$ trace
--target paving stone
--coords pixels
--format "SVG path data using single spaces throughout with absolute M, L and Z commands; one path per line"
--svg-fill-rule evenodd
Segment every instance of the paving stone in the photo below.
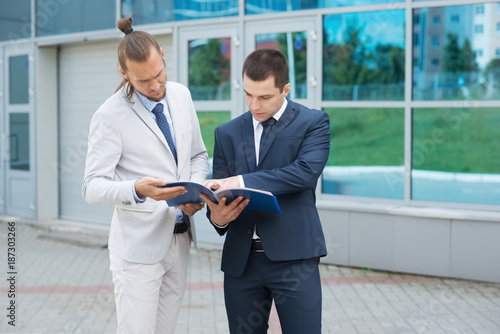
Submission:
M 388 333 L 491 334 L 500 334 L 500 284 L 381 272 L 338 266 L 321 264 L 320 268 L 323 290 L 323 333 L 348 334 Z M 0 324 L 0 333 L 47 334 L 70 333 L 110 334 L 116 332 L 116 316 L 111 275 L 109 268 L 109 255 L 106 246 L 107 238 L 101 234 L 83 233 L 47 229 L 34 225 L 20 223 L 16 225 L 18 238 L 17 243 L 16 327 L 9 326 L 4 315 Z M 187 289 L 183 301 L 176 333 L 183 334 L 208 334 L 229 333 L 223 295 L 223 274 L 220 270 L 221 247 L 210 245 L 199 245 L 198 249 L 191 250 Z M 7 297 L 8 283 L 4 277 L 0 282 L 0 308 L 5 309 L 9 302 Z M 269 334 L 281 334 L 278 316 L 274 309 L 271 314 Z M 6 252 L 0 250 L 0 263 L 6 263 Z M 0 233 L 0 245 L 5 245 L 5 234 Z M 6 223 L 0 223 L 0 230 L 6 230 Z

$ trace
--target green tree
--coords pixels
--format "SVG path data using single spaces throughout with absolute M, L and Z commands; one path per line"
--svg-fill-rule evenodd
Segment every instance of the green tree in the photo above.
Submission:
M 487 79 L 490 75 L 491 74 L 493 74 L 496 80 L 496 81 L 500 81 L 500 58 L 494 58 L 496 59 L 492 59 L 486 66 L 484 70 L 484 74 Z
M 301 35 L 304 33 L 298 32 L 296 33 L 292 33 L 292 40 L 294 45 L 291 45 L 293 52 L 294 59 L 295 65 L 295 79 L 296 84 L 305 84 L 307 80 L 306 76 L 307 74 L 307 38 Z M 279 46 L 279 50 L 286 56 L 288 57 L 288 51 L 287 34 L 283 33 L 277 38 L 277 42 Z M 302 43 L 302 47 L 300 49 L 296 47 L 294 43 Z
M 461 55 L 461 50 L 458 43 L 457 35 L 448 33 L 447 37 L 448 41 L 444 49 L 442 63 L 442 68 L 443 72 L 452 73 L 458 73 L 463 71 L 463 61 Z
M 490 61 L 486 66 L 484 70 L 484 77 L 489 90 L 490 97 L 498 99 L 500 96 L 500 58 L 495 58 Z
M 468 38 L 466 38 L 460 54 L 460 61 L 462 65 L 462 70 L 464 73 L 465 84 L 470 84 L 473 80 L 474 75 L 479 71 L 479 67 L 476 61 L 476 55 L 472 48 Z
M 364 28 L 363 27 L 357 28 L 353 24 L 349 24 L 345 32 L 343 44 L 335 44 L 329 45 L 325 40 L 324 55 L 324 60 L 328 65 L 324 67 L 324 78 L 326 82 L 338 86 L 344 86 L 336 88 L 336 99 L 352 99 L 352 94 L 353 86 L 364 84 L 370 82 L 370 72 L 367 65 L 372 57 L 365 46 L 369 43 L 369 37 L 364 42 L 361 38 L 361 34 Z
M 212 88 L 216 92 L 219 86 L 229 80 L 229 74 L 230 61 L 221 55 L 222 40 L 218 39 L 210 39 L 205 45 L 199 46 L 192 50 L 190 57 L 189 68 L 189 84 L 190 88 L 196 90 L 196 88 Z
M 374 55 L 375 68 L 374 73 L 374 83 L 386 84 L 395 83 L 403 83 L 405 74 L 405 50 L 398 46 L 386 44 L 387 45 L 378 44 L 375 49 L 376 51 Z

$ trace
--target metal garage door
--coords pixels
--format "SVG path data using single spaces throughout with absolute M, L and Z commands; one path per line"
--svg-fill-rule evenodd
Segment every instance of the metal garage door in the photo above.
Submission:
M 122 79 L 118 72 L 116 53 L 117 42 L 91 43 L 62 47 L 59 54 L 59 147 L 60 177 L 59 181 L 60 193 L 60 218 L 67 220 L 109 224 L 113 208 L 109 206 L 90 206 L 83 199 L 81 195 L 81 185 L 84 173 L 89 124 L 93 114 L 97 109 L 114 91 Z

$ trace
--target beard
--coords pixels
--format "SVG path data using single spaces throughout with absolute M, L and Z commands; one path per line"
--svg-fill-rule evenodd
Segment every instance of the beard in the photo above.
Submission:
M 165 90 L 164 88 L 162 96 L 160 97 L 154 97 L 142 94 L 144 95 L 144 96 L 150 100 L 155 102 L 159 102 L 164 98 L 166 94 Z
M 166 93 L 166 81 L 165 83 L 161 93 L 156 95 L 151 95 L 151 92 L 144 92 L 140 90 L 133 86 L 131 82 L 129 81 L 128 83 L 132 89 L 138 92 L 148 99 L 155 102 L 159 102 L 160 101 L 165 97 Z

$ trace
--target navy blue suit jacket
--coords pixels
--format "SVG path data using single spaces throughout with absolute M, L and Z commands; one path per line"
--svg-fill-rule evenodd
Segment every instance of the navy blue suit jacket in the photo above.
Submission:
M 251 248 L 254 226 L 261 240 L 268 258 L 274 261 L 294 260 L 325 256 L 327 252 L 323 233 L 315 202 L 315 191 L 318 180 L 327 162 L 330 146 L 329 116 L 321 110 L 313 110 L 289 100 L 288 105 L 278 122 L 273 126 L 267 137 L 265 147 L 261 148 L 260 163 L 256 165 L 253 122 L 250 111 L 216 128 L 213 164 L 213 179 L 242 175 L 246 187 L 266 190 L 276 195 L 282 214 L 277 214 L 251 210 L 244 210 L 236 220 L 223 229 L 215 227 L 221 236 L 227 232 L 222 257 L 222 271 L 234 277 L 239 277 L 243 273 Z

